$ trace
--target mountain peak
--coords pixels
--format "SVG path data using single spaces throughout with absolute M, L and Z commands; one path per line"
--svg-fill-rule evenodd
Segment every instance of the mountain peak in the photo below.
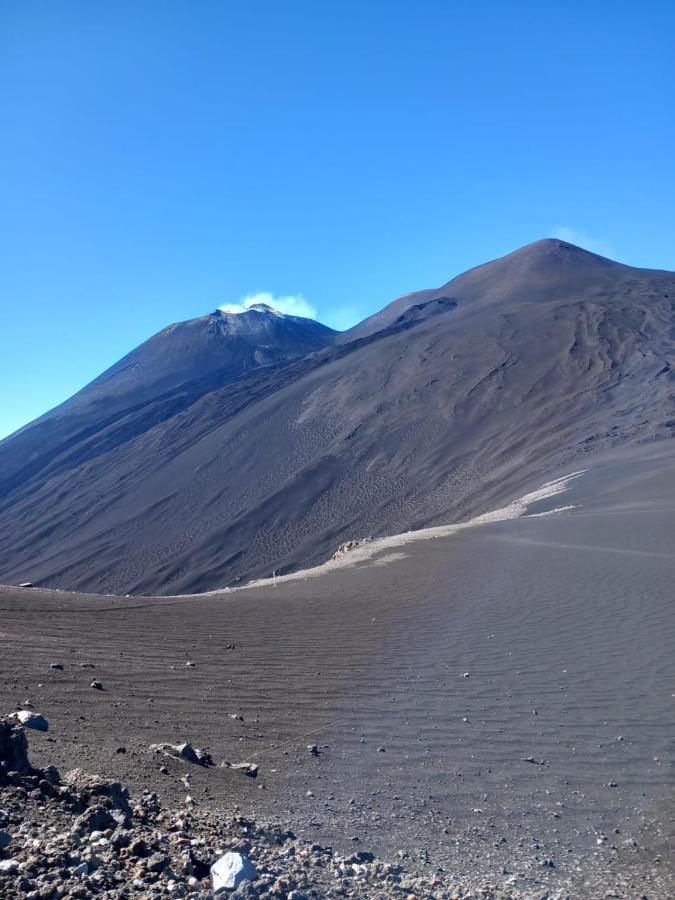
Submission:
M 543 238 L 466 271 L 440 287 L 404 295 L 340 336 L 339 342 L 344 343 L 375 333 L 394 323 L 402 313 L 417 304 L 428 304 L 434 300 L 451 300 L 461 307 L 470 307 L 474 310 L 482 309 L 494 303 L 503 305 L 507 302 L 534 303 L 563 300 L 592 285 L 601 290 L 616 278 L 642 271 L 612 260 L 558 238 Z
M 270 315 L 281 318 L 288 318 L 284 313 L 273 307 L 263 302 L 259 302 L 248 306 L 244 309 L 240 309 L 224 307 L 217 308 L 211 315 L 218 318 L 235 316 L 237 317 L 246 316 L 251 313 L 258 314 L 263 314 Z
M 561 263 L 580 264 L 591 262 L 608 266 L 617 266 L 621 264 L 601 255 L 558 238 L 544 238 L 525 245 L 500 259 L 507 260 L 522 260 L 535 261 L 543 263 Z

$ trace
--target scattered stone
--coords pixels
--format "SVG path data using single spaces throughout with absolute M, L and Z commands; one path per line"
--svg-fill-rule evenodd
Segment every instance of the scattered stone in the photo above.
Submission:
M 426 849 L 399 852 L 395 861 L 378 860 L 366 850 L 355 852 L 368 835 L 371 807 L 361 816 L 362 802 L 348 801 L 354 827 L 364 828 L 360 836 L 344 828 L 342 840 L 355 842 L 343 855 L 274 825 L 245 818 L 235 802 L 225 812 L 207 803 L 180 804 L 180 795 L 169 808 L 161 806 L 157 795 L 147 790 L 133 800 L 119 784 L 75 769 L 60 779 L 56 769 L 35 770 L 28 762 L 26 732 L 16 721 L 0 721 L 0 824 L 11 837 L 9 848 L 3 847 L 0 830 L 0 897 L 34 900 L 69 900 L 178 897 L 188 900 L 206 900 L 215 896 L 301 900 L 394 900 L 398 898 L 520 900 L 558 896 L 579 896 L 568 888 L 567 868 L 539 855 L 563 846 L 552 839 L 545 848 L 528 841 L 525 832 L 509 841 L 504 859 L 491 852 L 492 836 L 486 842 L 483 827 L 495 827 L 478 807 L 475 833 L 484 844 L 484 854 L 493 874 L 489 883 L 477 875 L 442 869 Z M 607 854 L 592 845 L 601 864 L 602 889 L 590 889 L 588 896 L 638 896 L 633 889 L 608 893 L 618 882 L 607 883 Z M 654 870 L 649 875 L 649 897 L 672 896 Z M 322 811 L 323 826 L 335 825 L 330 804 L 314 800 L 311 806 Z M 470 861 L 472 849 L 458 829 L 453 836 L 464 848 Z M 258 769 L 253 763 L 225 764 L 242 772 Z M 507 838 L 494 833 L 494 847 L 507 843 Z M 322 822 L 304 821 L 301 826 L 322 827 Z M 609 845 L 602 832 L 596 847 Z M 388 827 L 377 815 L 372 822 Z
M 234 891 L 243 881 L 255 881 L 257 877 L 256 869 L 248 858 L 237 852 L 228 852 L 219 858 L 211 867 L 211 874 L 214 893 L 225 891 Z
M 12 838 L 8 832 L 4 831 L 0 831 L 0 850 L 3 850 L 7 848 L 11 842 Z
M 546 760 L 541 759 L 541 760 L 535 758 L 531 756 L 522 758 L 522 761 L 541 766 L 546 766 L 547 764 Z
M 336 560 L 341 558 L 348 553 L 351 552 L 361 546 L 369 543 L 372 541 L 372 537 L 368 537 L 360 540 L 350 540 L 342 543 L 332 555 L 331 559 Z
M 103 686 L 101 682 L 95 679 L 91 682 L 90 688 L 98 690 L 103 690 Z
M 63 664 L 59 663 L 51 663 L 50 665 L 50 669 L 63 671 L 65 669 L 64 668 Z
M 211 754 L 207 751 L 199 748 L 195 749 L 188 741 L 177 745 L 173 745 L 168 743 L 151 744 L 149 749 L 153 752 L 158 753 L 162 753 L 166 756 L 177 758 L 181 758 L 191 763 L 205 767 L 214 766 Z
M 256 778 L 260 767 L 256 764 L 244 762 L 235 764 L 227 761 L 223 761 L 220 767 L 236 770 L 249 777 Z
M 10 717 L 18 720 L 24 727 L 45 732 L 48 731 L 49 727 L 47 719 L 39 713 L 35 713 L 25 710 L 14 712 Z

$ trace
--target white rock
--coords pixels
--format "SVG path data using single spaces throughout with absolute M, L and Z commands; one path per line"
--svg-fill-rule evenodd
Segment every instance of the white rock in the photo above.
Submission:
M 0 860 L 0 874 L 5 875 L 13 875 L 17 873 L 19 869 L 19 861 L 15 859 L 9 859 L 5 860 Z
M 211 867 L 211 873 L 214 892 L 235 890 L 244 880 L 253 881 L 257 879 L 256 869 L 248 858 L 237 852 L 228 852 L 219 858 Z
M 37 730 L 48 732 L 48 722 L 46 718 L 40 714 L 31 712 L 27 710 L 21 710 L 12 714 L 11 717 L 17 719 L 23 726 Z

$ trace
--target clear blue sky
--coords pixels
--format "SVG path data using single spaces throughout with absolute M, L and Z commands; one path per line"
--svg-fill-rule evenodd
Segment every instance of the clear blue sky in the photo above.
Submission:
M 0 436 L 58 403 L 168 322 L 194 317 L 258 291 L 303 296 L 326 323 L 344 328 L 402 293 L 442 283 L 460 271 L 540 237 L 560 234 L 632 264 L 675 269 L 675 5 L 671 2 L 396 2 L 255 2 L 147 0 L 100 2 L 0 0 Z

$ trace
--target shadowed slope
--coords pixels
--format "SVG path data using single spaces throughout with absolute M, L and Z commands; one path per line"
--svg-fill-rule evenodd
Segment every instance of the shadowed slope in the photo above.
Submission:
M 673 389 L 675 274 L 626 267 L 557 241 L 544 241 L 464 274 L 432 296 L 397 309 L 383 331 L 297 360 L 265 366 L 232 378 L 216 371 L 167 392 L 53 455 L 45 470 L 17 484 L 0 506 L 0 578 L 8 582 L 29 579 L 63 587 L 117 592 L 201 590 L 322 561 L 344 540 L 469 518 L 539 482 L 551 469 L 603 446 L 670 435 L 675 420 Z M 0 465 L 9 446 L 0 444 Z
M 168 418 L 194 398 L 194 382 L 214 377 L 219 385 L 259 367 L 304 356 L 332 342 L 335 331 L 307 318 L 282 315 L 264 304 L 258 304 L 240 314 L 228 314 L 219 310 L 199 318 L 170 325 L 140 345 L 68 400 L 0 443 L 0 508 L 3 496 L 47 468 L 63 453 L 80 458 L 90 458 L 92 443 L 98 451 L 110 445 L 110 435 L 120 433 L 124 439 Z

